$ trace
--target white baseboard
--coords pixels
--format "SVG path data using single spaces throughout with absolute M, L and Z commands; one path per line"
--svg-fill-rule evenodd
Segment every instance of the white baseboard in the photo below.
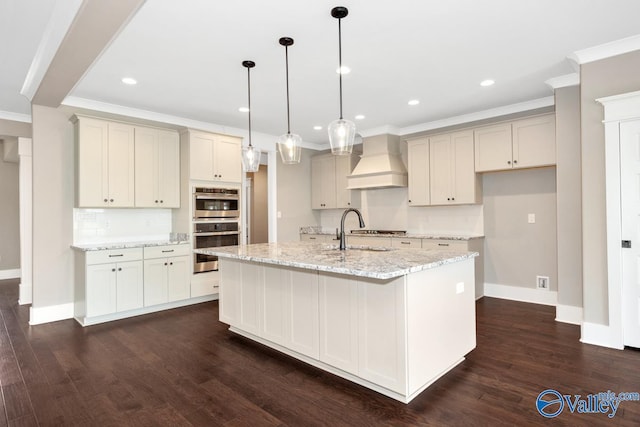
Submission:
M 30 284 L 25 283 L 21 282 L 19 285 L 19 299 L 18 303 L 21 305 L 31 304 L 32 302 L 32 285 Z
M 580 341 L 586 344 L 590 344 L 612 348 L 621 350 L 624 349 L 624 345 L 622 341 L 621 336 L 616 339 L 615 334 L 608 325 L 595 324 L 583 321 L 581 329 L 581 336 Z
M 556 316 L 555 320 L 559 322 L 567 323 L 577 325 L 581 325 L 583 322 L 583 309 L 584 308 L 580 307 L 558 304 L 556 307 Z
M 19 269 L 10 269 L 6 270 L 0 270 L 0 280 L 10 279 L 19 278 L 21 277 L 21 270 Z
M 540 290 L 531 288 L 526 288 L 514 286 L 486 283 L 484 285 L 484 296 L 518 301 L 523 302 L 554 306 L 557 305 L 557 291 Z
M 30 307 L 30 316 L 29 325 L 35 325 L 62 320 L 72 319 L 74 315 L 74 303 L 69 303 L 52 306 L 38 307 Z

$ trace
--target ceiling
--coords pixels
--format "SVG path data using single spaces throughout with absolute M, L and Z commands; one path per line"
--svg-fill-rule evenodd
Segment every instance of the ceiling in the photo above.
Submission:
M 247 104 L 247 74 L 240 62 L 249 59 L 257 63 L 251 74 L 252 129 L 275 136 L 286 132 L 285 62 L 284 49 L 277 40 L 284 35 L 296 40 L 289 50 L 292 132 L 299 133 L 308 144 L 326 144 L 326 125 L 339 116 L 337 20 L 330 16 L 331 7 L 345 5 L 350 13 L 342 22 L 343 62 L 353 70 L 344 77 L 344 117 L 355 122 L 359 132 L 386 126 L 400 129 L 447 118 L 552 96 L 546 80 L 575 71 L 567 57 L 573 52 L 639 34 L 640 1 L 634 0 L 461 0 L 451 1 L 419 0 L 348 0 L 344 1 L 256 0 L 214 1 L 207 0 L 148 0 L 69 94 L 73 99 L 87 99 L 199 121 L 245 129 L 248 115 L 237 110 Z M 29 101 L 19 93 L 57 0 L 0 0 L 0 112 L 30 114 Z M 122 84 L 121 77 L 134 77 L 139 83 L 133 87 Z M 481 87 L 479 83 L 486 79 L 496 80 L 493 86 Z M 417 107 L 406 104 L 411 99 L 421 100 Z M 366 117 L 355 121 L 357 113 Z

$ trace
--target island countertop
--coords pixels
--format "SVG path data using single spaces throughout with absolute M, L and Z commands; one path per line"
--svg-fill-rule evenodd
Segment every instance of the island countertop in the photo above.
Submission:
M 195 249 L 194 253 L 213 255 L 220 257 L 270 264 L 329 272 L 385 280 L 469 259 L 479 255 L 477 252 L 460 252 L 422 249 L 376 248 L 357 246 L 349 246 L 347 250 L 343 251 L 338 250 L 336 245 L 305 242 L 284 242 L 278 243 L 254 244 L 237 246 Z

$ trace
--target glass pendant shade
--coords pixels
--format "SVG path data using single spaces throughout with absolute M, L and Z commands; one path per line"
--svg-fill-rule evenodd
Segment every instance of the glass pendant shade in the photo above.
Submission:
M 245 172 L 257 172 L 260 165 L 261 154 L 261 150 L 251 145 L 248 146 L 243 148 L 242 153 L 242 161 Z
M 296 134 L 286 133 L 288 134 L 281 135 L 278 140 L 278 148 L 283 164 L 293 164 L 300 163 L 301 153 L 301 137 Z
M 356 132 L 355 124 L 349 120 L 341 119 L 337 119 L 330 123 L 328 127 L 329 140 L 332 154 L 337 155 L 347 155 L 352 153 Z

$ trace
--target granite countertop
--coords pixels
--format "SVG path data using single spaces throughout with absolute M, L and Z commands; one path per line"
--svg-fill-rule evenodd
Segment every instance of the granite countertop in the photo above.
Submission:
M 127 242 L 103 243 L 95 243 L 87 244 L 71 245 L 72 249 L 83 252 L 92 251 L 134 248 L 158 246 L 173 245 L 188 244 L 189 240 L 153 240 L 149 241 Z
M 198 253 L 248 261 L 336 273 L 378 279 L 389 279 L 424 270 L 435 268 L 447 264 L 458 262 L 478 256 L 478 252 L 461 252 L 417 249 L 385 248 L 372 248 L 376 250 L 362 250 L 371 247 L 357 246 L 349 246 L 346 251 L 339 251 L 336 245 L 306 242 L 286 242 L 245 245 L 228 247 L 195 249 L 193 253 Z

